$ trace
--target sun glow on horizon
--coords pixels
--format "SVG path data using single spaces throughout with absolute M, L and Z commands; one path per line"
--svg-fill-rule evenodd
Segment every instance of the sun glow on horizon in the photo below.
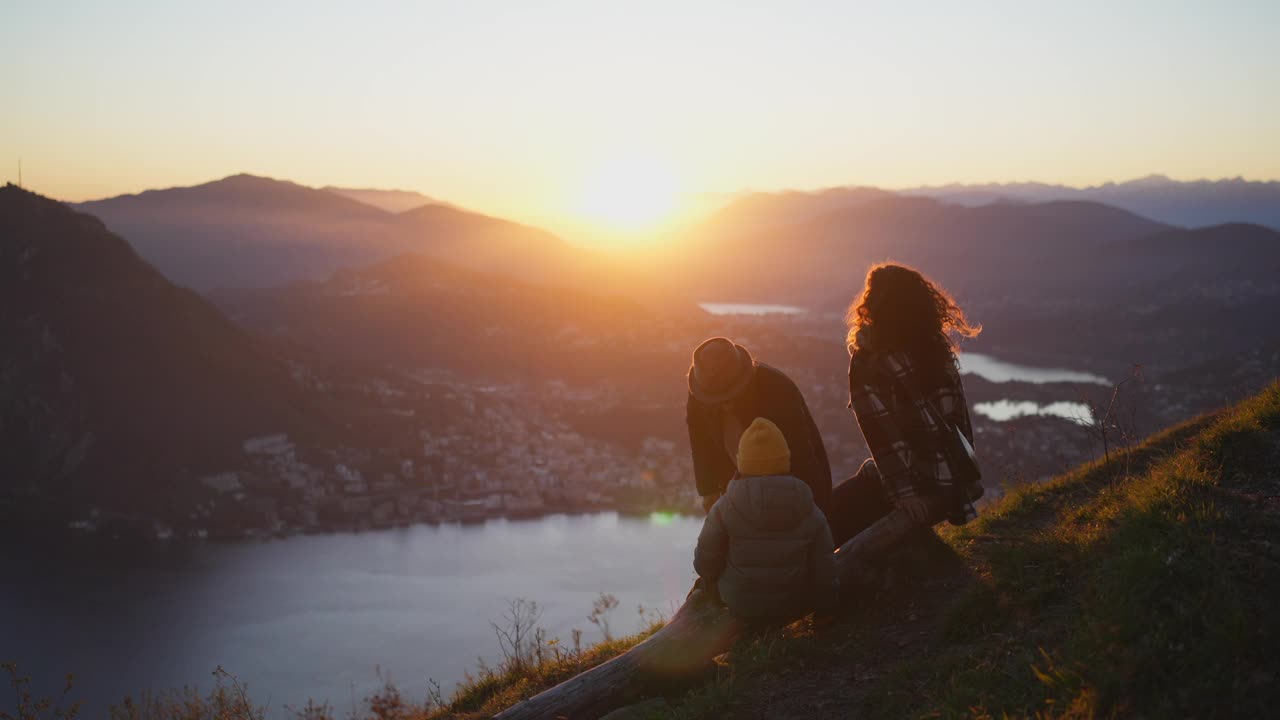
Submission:
M 679 189 L 674 175 L 660 163 L 647 158 L 622 158 L 603 166 L 589 177 L 584 186 L 579 203 L 580 213 L 591 222 L 609 230 L 631 233 L 656 230 L 675 216 L 680 200 Z

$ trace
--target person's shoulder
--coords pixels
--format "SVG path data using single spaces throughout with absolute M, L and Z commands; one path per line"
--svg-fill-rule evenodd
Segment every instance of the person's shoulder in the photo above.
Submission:
M 761 387 L 769 389 L 793 390 L 799 392 L 798 386 L 791 377 L 781 370 L 769 364 L 757 362 L 755 370 L 757 383 Z
M 769 476 L 762 478 L 761 482 L 766 482 L 778 489 L 785 489 L 790 492 L 782 497 L 788 497 L 788 502 L 796 505 L 816 508 L 816 504 L 811 487 L 801 479 L 793 474 Z
M 755 371 L 759 379 L 778 380 L 783 380 L 788 381 L 791 379 L 783 371 L 767 363 L 756 361 L 755 366 Z
M 883 375 L 889 353 L 875 346 L 856 348 L 851 354 L 849 372 L 851 376 L 856 376 L 868 381 Z

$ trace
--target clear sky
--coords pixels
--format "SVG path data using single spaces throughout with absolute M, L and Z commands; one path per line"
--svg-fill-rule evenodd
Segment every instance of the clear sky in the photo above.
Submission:
M 552 225 L 585 214 L 616 216 L 659 212 L 669 192 L 796 188 L 859 184 L 899 187 L 950 182 L 1036 180 L 1082 185 L 1161 172 L 1182 179 L 1214 177 L 1280 178 L 1280 2 L 1109 0 L 1105 2 L 797 2 L 705 1 L 458 2 L 130 1 L 94 2 L 0 0 L 0 179 L 14 179 L 20 155 L 27 186 L 51 196 L 75 200 L 204 181 L 243 171 L 302 182 L 411 189 L 486 211 Z

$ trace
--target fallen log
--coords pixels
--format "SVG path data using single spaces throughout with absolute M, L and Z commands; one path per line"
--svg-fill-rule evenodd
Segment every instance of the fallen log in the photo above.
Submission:
M 622 654 L 537 695 L 522 701 L 495 716 L 495 720 L 543 720 L 551 718 L 570 720 L 592 720 L 640 698 L 653 688 L 693 676 L 707 668 L 713 658 L 729 649 L 746 626 L 723 607 L 710 601 L 703 591 L 695 590 L 667 624 L 645 640 Z M 884 557 L 890 548 L 919 528 L 903 510 L 895 510 L 836 549 L 836 570 L 843 588 L 865 586 L 876 581 L 870 558 Z

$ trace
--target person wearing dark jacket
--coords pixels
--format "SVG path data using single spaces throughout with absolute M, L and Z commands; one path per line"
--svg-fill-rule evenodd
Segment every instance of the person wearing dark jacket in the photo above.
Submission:
M 688 376 L 688 394 L 686 416 L 697 490 L 707 511 L 725 491 L 737 471 L 736 458 L 740 436 L 756 417 L 768 418 L 780 429 L 790 449 L 792 474 L 808 486 L 818 507 L 826 513 L 831 491 L 831 471 L 823 441 L 802 394 L 794 382 L 781 371 L 758 361 L 743 347 L 721 336 L 704 341 L 694 352 Z
M 960 525 L 976 516 L 973 502 L 984 493 L 979 477 L 964 483 L 947 450 L 949 427 L 957 429 L 973 444 L 970 416 L 957 365 L 952 335 L 976 336 L 981 327 L 970 325 L 961 309 L 943 289 L 912 268 L 888 263 L 871 268 L 862 294 L 850 309 L 849 370 L 850 405 L 872 455 L 856 474 L 834 489 L 830 516 L 835 543 L 841 544 L 893 510 L 903 510 L 918 526 L 929 527 L 944 520 Z
M 788 620 L 811 610 L 826 613 L 834 609 L 837 593 L 832 535 L 824 514 L 815 506 L 809 486 L 790 474 L 789 448 L 779 428 L 767 419 L 756 418 L 742 435 L 736 458 L 738 475 L 711 508 L 697 541 L 693 564 L 705 587 L 716 593 L 735 616 L 752 620 Z

